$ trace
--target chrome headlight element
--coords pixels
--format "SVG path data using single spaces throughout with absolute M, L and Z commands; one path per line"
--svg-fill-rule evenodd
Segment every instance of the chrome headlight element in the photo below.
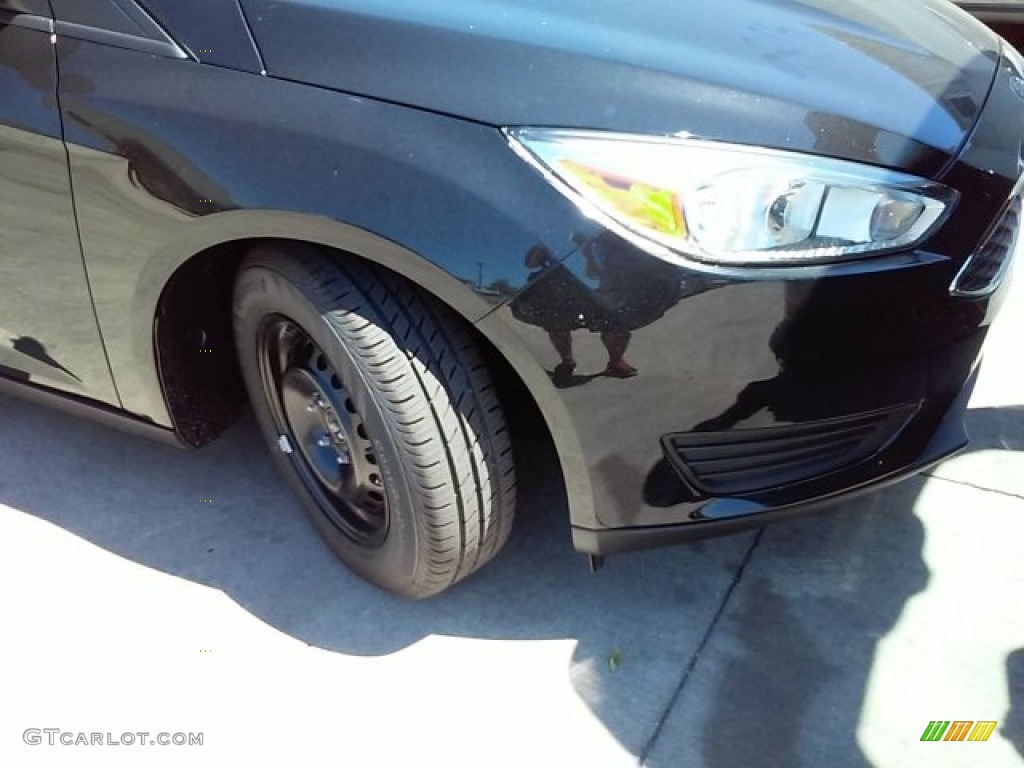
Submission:
M 941 185 L 902 173 L 846 161 L 788 152 L 677 137 L 664 138 L 599 132 L 525 128 L 506 131 L 515 148 L 568 188 L 568 192 L 626 229 L 685 258 L 721 265 L 790 265 L 826 263 L 912 247 L 936 230 L 954 205 L 957 193 Z

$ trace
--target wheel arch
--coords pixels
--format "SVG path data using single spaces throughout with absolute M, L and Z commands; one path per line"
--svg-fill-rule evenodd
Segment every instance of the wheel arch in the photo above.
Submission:
M 243 256 L 257 244 L 277 240 L 283 245 L 327 248 L 373 262 L 414 283 L 462 317 L 480 341 L 506 401 L 520 403 L 525 394 L 534 410 L 558 461 L 572 521 L 590 528 L 595 520 L 590 479 L 572 422 L 547 374 L 503 318 L 504 313 L 465 284 L 421 256 L 388 239 L 341 222 L 290 212 L 235 210 L 206 216 L 182 230 L 179 238 L 156 252 L 142 269 L 133 307 L 134 327 L 152 329 L 135 343 L 139 366 L 151 371 L 147 410 L 157 422 L 174 429 L 185 444 L 198 447 L 212 440 L 231 424 L 244 397 L 240 390 L 233 346 L 230 355 L 194 351 L 201 341 L 180 324 L 184 314 L 200 322 L 209 318 L 217 328 L 217 342 L 226 350 L 229 336 L 219 324 L 230 323 L 230 300 L 223 304 Z M 189 379 L 180 376 L 188 361 L 202 360 L 200 376 Z M 205 291 L 191 291 L 191 282 L 204 279 Z M 190 412 L 188 403 L 204 405 Z M 218 390 L 213 381 L 228 385 Z

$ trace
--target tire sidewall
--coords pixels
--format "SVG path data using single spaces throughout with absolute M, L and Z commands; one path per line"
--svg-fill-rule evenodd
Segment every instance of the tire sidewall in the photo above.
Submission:
M 409 595 L 421 578 L 419 515 L 414 506 L 413 495 L 407 481 L 402 452 L 393 435 L 394 426 L 381 407 L 382 396 L 376 389 L 363 361 L 350 350 L 357 342 L 346 337 L 343 324 L 333 322 L 329 308 L 321 306 L 284 275 L 263 266 L 251 266 L 240 272 L 235 295 L 235 330 L 240 366 L 252 399 L 253 410 L 276 462 L 301 499 L 308 516 L 328 545 L 353 571 L 382 588 Z M 302 474 L 295 464 L 303 460 L 298 450 L 288 455 L 279 448 L 278 439 L 283 432 L 264 397 L 255 394 L 265 391 L 259 358 L 259 330 L 265 318 L 280 314 L 300 326 L 318 346 L 342 381 L 346 391 L 364 422 L 376 455 L 386 494 L 389 512 L 389 527 L 382 545 L 371 549 L 358 545 L 335 526 L 306 488 Z M 378 318 L 363 314 L 362 319 L 378 325 Z

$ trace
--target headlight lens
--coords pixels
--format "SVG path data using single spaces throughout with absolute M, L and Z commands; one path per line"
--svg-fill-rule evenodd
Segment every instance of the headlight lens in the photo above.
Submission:
M 938 184 L 909 175 L 850 162 L 802 154 L 684 138 L 663 138 L 595 132 L 541 129 L 509 129 L 507 133 L 514 146 L 585 201 L 618 224 L 687 258 L 725 265 L 787 265 L 830 262 L 912 247 L 934 232 L 954 205 L 957 193 Z

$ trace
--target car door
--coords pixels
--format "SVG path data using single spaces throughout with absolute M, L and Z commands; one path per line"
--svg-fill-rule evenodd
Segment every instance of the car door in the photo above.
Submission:
M 170 0 L 140 4 L 130 0 L 49 0 L 55 16 L 56 50 L 60 74 L 60 103 L 83 253 L 92 281 L 92 298 L 123 409 L 165 427 L 172 425 L 164 393 L 181 391 L 181 379 L 161 378 L 156 360 L 175 356 L 188 377 L 221 377 L 207 349 L 230 350 L 233 365 L 233 339 L 176 327 L 150 304 L 151 293 L 166 286 L 173 254 L 192 227 L 209 214 L 237 208 L 222 179 L 236 179 L 246 167 L 229 149 L 253 145 L 238 127 L 225 118 L 222 102 L 237 104 L 258 78 L 259 62 L 236 0 Z M 183 22 L 184 31 L 174 27 L 174 40 L 156 20 Z M 187 407 L 219 409 L 218 398 L 208 397 Z M 188 328 L 213 324 L 200 319 L 200 306 Z M 153 340 L 159 335 L 169 345 L 154 351 Z M 203 423 L 193 412 L 188 422 Z
M 68 392 L 116 405 L 118 401 L 96 321 L 78 236 L 58 102 L 58 74 L 48 0 L 0 0 L 0 376 Z

